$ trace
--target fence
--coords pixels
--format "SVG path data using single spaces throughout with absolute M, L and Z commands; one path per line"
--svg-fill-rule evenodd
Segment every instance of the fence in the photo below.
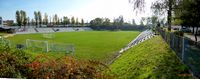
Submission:
M 193 41 L 186 37 L 183 37 L 176 35 L 173 33 L 166 32 L 162 30 L 159 28 L 157 29 L 159 33 L 160 33 L 162 37 L 170 47 L 170 48 L 174 50 L 179 58 L 183 61 L 183 63 L 187 65 L 195 76 L 200 78 L 200 43 Z

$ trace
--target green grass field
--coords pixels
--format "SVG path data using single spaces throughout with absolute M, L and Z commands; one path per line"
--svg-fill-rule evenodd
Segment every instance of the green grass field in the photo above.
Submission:
M 109 69 L 105 71 L 106 74 L 122 79 L 181 79 L 186 79 L 191 78 L 191 76 L 188 72 L 188 68 L 180 62 L 180 61 L 175 54 L 162 39 L 160 36 L 157 36 L 153 38 L 137 45 L 138 46 L 135 46 L 126 52 L 119 58 L 113 63 L 109 66 Z M 183 75 L 187 74 L 186 75 L 186 76 Z
M 104 62 L 109 60 L 113 56 L 115 52 L 119 51 L 121 48 L 125 46 L 132 40 L 141 32 L 138 31 L 89 31 L 85 32 L 71 32 L 55 33 L 55 38 L 51 39 L 44 38 L 42 35 L 43 34 L 29 34 L 15 35 L 14 37 L 10 37 L 7 39 L 11 40 L 12 45 L 23 43 L 25 43 L 25 39 L 43 40 L 47 40 L 52 43 L 63 44 L 74 44 L 75 46 L 75 54 L 74 56 L 79 59 L 89 59 L 96 60 Z M 60 53 L 38 53 L 41 54 L 46 54 L 53 57 L 59 56 L 64 54 Z M 39 54 L 37 53 L 31 53 L 34 54 Z

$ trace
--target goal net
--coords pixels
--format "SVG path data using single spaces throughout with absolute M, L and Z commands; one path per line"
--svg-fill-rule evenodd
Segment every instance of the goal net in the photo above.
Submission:
M 45 38 L 51 39 L 56 37 L 55 36 L 54 33 L 44 33 L 41 35 Z
M 31 50 L 37 52 L 48 52 L 49 51 L 48 47 L 49 49 L 48 45 L 48 41 L 44 41 L 36 40 L 27 39 L 26 42 L 26 47 Z
M 28 49 L 35 52 L 59 52 L 70 53 L 74 53 L 75 49 L 74 45 L 72 44 L 60 44 L 48 43 L 48 41 L 44 41 L 36 40 L 27 39 L 26 41 L 26 45 L 27 49 Z
M 72 44 L 50 44 L 49 48 L 51 52 L 59 52 L 72 53 L 75 51 L 74 45 Z

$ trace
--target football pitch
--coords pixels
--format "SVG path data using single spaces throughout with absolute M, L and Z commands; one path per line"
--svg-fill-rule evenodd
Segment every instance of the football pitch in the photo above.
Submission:
M 64 44 L 73 44 L 75 47 L 74 57 L 78 59 L 87 59 L 96 60 L 104 62 L 109 60 L 113 57 L 115 53 L 121 49 L 123 47 L 124 47 L 138 35 L 139 35 L 140 32 L 138 31 L 84 31 L 82 32 L 60 32 L 54 33 L 54 38 L 44 38 L 42 32 L 40 35 L 39 33 L 35 34 L 21 34 L 11 37 L 7 38 L 11 41 L 12 45 L 19 44 L 25 44 L 26 40 L 26 39 L 39 40 L 48 41 L 49 43 Z M 36 52 L 38 53 L 30 52 L 33 54 L 45 54 L 53 56 L 56 56 L 61 54 L 58 52 L 54 52 L 48 53 Z

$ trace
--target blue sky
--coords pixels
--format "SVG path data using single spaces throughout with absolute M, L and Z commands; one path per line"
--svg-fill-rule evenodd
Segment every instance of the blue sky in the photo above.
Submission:
M 133 12 L 131 7 L 132 5 L 128 3 L 128 0 L 0 0 L 0 16 L 2 16 L 4 20 L 8 20 L 10 19 L 15 20 L 15 14 L 16 10 L 22 10 L 26 11 L 27 15 L 31 18 L 33 18 L 33 12 L 36 11 L 41 11 L 43 14 L 46 13 L 50 16 L 53 16 L 54 14 L 58 14 L 59 17 L 66 16 L 70 17 L 74 16 L 76 17 L 83 18 L 88 21 L 96 17 L 107 17 L 111 19 L 113 19 L 119 16 L 119 15 L 123 15 L 126 20 L 127 21 L 131 21 L 132 18 L 136 19 L 136 22 L 139 22 L 140 17 L 150 16 L 151 15 L 149 11 L 150 10 L 146 10 L 146 13 L 137 15 Z

